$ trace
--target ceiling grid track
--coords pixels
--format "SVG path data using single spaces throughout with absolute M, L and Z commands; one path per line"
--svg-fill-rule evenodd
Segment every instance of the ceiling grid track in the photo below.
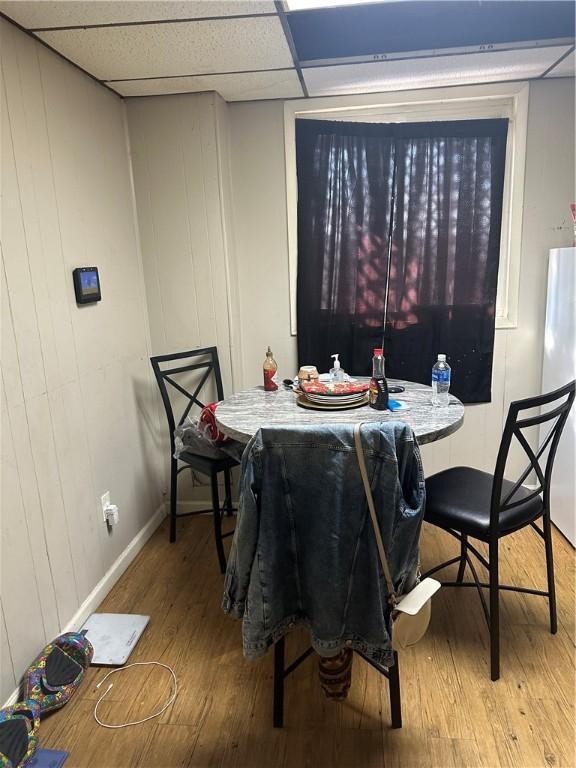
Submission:
M 482 81 L 479 85 L 485 86 L 496 85 L 500 85 L 504 82 L 508 84 L 538 82 L 543 78 L 539 75 L 531 78 L 524 77 L 515 79 Z M 167 94 L 152 94 L 139 96 L 133 95 L 129 95 L 123 96 L 115 92 L 121 99 L 146 98 L 158 98 L 159 95 L 167 95 L 171 96 L 182 95 L 198 95 L 202 93 L 209 93 L 213 91 L 178 91 Z M 281 96 L 279 97 L 268 97 L 262 101 L 278 101 L 285 102 L 302 100 L 302 96 L 297 96 L 289 97 Z M 413 91 L 432 90 L 419 87 L 409 87 L 393 92 L 402 93 L 409 93 Z M 439 86 L 444 90 L 462 88 L 462 84 L 452 84 Z M 553 78 L 553 80 L 573 79 L 573 75 L 566 75 Z M 235 100 L 228 103 L 253 103 L 255 100 Z M 317 100 L 330 99 L 332 96 L 318 96 L 316 97 L 308 97 Z M 376 93 L 367 93 L 367 97 Z
M 189 77 L 214 77 L 239 74 L 250 74 L 264 72 L 272 72 L 293 71 L 293 67 L 276 67 L 274 68 L 262 69 L 236 70 L 220 72 L 184 74 L 180 75 L 150 76 L 134 78 L 119 78 L 106 80 L 107 83 L 122 82 L 135 82 L 151 80 L 160 80 L 167 79 L 172 80 Z
M 284 8 L 282 0 L 274 0 L 277 13 L 281 23 L 287 43 L 290 49 L 296 70 L 304 96 L 308 99 L 309 93 L 304 77 L 296 48 L 292 34 Z
M 317 60 L 303 61 L 299 63 L 303 69 L 317 69 L 331 67 L 344 67 L 356 64 L 372 64 L 410 60 L 412 61 L 474 55 L 489 53 L 504 53 L 512 51 L 526 51 L 535 50 L 545 47 L 561 47 L 572 46 L 574 41 L 570 38 L 548 40 L 528 41 L 511 45 L 503 44 L 495 45 L 488 50 L 483 46 L 477 46 L 464 48 L 425 50 L 384 54 L 378 58 L 371 56 L 361 56 L 344 59 Z M 547 71 L 551 70 L 561 61 L 570 54 L 571 50 L 565 52 Z
M 561 56 L 547 69 L 541 74 L 539 80 L 544 78 L 572 53 L 574 52 L 576 46 L 572 45 L 570 49 L 568 50 Z
M 69 31 L 73 30 L 102 29 L 116 27 L 124 27 L 153 25 L 187 23 L 197 23 L 227 20 L 256 19 L 270 17 L 274 18 L 278 14 L 266 12 L 266 13 L 241 14 L 214 16 L 208 16 L 184 18 L 177 18 L 150 20 L 141 20 L 121 22 L 115 22 L 92 24 L 59 26 L 32 28 L 28 31 L 35 33 L 42 32 Z

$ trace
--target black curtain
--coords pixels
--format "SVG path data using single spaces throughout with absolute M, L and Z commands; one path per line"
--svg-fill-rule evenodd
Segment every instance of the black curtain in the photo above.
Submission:
M 371 124 L 300 120 L 296 121 L 298 188 L 298 257 L 297 308 L 299 364 L 316 364 L 323 370 L 330 368 L 330 354 L 340 352 L 343 365 L 351 374 L 369 374 L 373 347 L 384 345 L 388 376 L 428 383 L 437 352 L 445 352 L 453 369 L 451 391 L 467 403 L 490 401 L 490 395 L 507 120 L 485 120 L 404 124 Z
M 394 164 L 394 138 L 387 126 L 298 120 L 296 124 L 297 137 L 298 209 L 298 252 L 297 311 L 299 364 L 312 364 L 324 371 L 332 368 L 330 354 L 337 353 L 348 372 L 366 373 L 375 345 L 381 347 L 391 219 Z

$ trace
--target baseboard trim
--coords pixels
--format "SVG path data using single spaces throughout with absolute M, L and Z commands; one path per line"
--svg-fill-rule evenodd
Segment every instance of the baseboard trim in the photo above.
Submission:
M 166 516 L 166 506 L 163 502 L 151 518 L 130 542 L 83 602 L 72 618 L 61 631 L 60 633 L 76 631 L 80 629 L 87 619 L 95 610 L 127 569 Z M 17 702 L 20 688 L 18 687 L 12 694 L 3 706 L 10 706 Z
M 5 702 L 2 707 L 7 707 L 11 706 L 17 702 L 18 700 L 19 695 L 20 687 L 18 687 Z
M 77 631 L 84 623 L 88 617 L 98 606 L 127 569 L 163 520 L 166 514 L 165 505 L 161 504 L 152 517 L 131 541 L 119 556 L 81 605 L 70 621 L 66 624 L 62 632 L 68 632 Z

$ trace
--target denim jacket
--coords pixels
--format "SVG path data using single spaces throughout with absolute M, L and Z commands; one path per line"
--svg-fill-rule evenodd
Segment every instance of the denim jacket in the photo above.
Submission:
M 313 647 L 322 655 L 331 656 L 344 646 L 358 650 L 384 666 L 391 663 L 388 594 L 379 559 L 355 450 L 352 425 L 261 428 L 249 443 L 242 458 L 238 518 L 226 574 L 223 611 L 243 620 L 243 645 L 245 657 L 256 658 L 296 625 L 304 625 L 309 630 Z M 419 538 L 425 503 L 425 486 L 419 450 L 410 426 L 398 421 L 365 423 L 361 431 L 368 472 L 392 577 L 398 594 L 411 589 L 417 581 L 419 564 Z

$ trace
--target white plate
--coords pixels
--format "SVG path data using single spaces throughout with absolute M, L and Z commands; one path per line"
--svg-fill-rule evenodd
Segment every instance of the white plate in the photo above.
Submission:
M 353 403 L 331 403 L 327 405 L 322 403 L 314 403 L 310 401 L 303 395 L 298 395 L 297 402 L 298 406 L 309 409 L 325 411 L 334 411 L 345 410 L 363 407 L 368 403 L 367 398 L 361 400 Z
M 324 392 L 320 391 L 311 391 L 305 393 L 310 394 L 317 397 L 336 399 L 355 397 L 366 393 L 368 389 L 361 391 L 344 392 L 340 393 L 331 391 Z
M 306 395 L 313 398 L 317 398 L 325 400 L 336 400 L 355 399 L 361 397 L 366 394 L 367 389 L 365 391 L 349 393 L 336 394 L 334 393 L 312 392 L 305 392 Z
M 347 396 L 343 395 L 339 396 L 330 396 L 307 393 L 305 395 L 309 401 L 324 404 L 348 404 L 357 402 L 366 397 L 367 392 L 362 392 L 351 396 Z

